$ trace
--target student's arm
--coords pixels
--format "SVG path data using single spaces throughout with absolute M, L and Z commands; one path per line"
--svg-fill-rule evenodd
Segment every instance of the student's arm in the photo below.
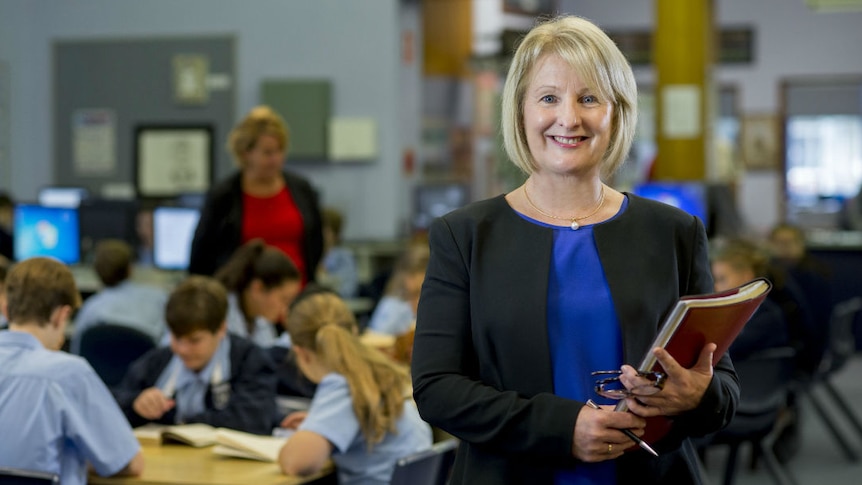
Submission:
M 163 352 L 168 351 L 163 349 L 154 349 L 135 361 L 129 368 L 121 383 L 110 390 L 123 413 L 132 427 L 140 426 L 150 422 L 151 418 L 140 415 L 135 408 L 135 404 L 143 392 L 153 386 L 164 366 L 158 364 L 157 360 L 160 360 L 158 354 L 160 350 Z
M 284 474 L 302 476 L 314 474 L 321 470 L 334 450 L 332 444 L 322 436 L 312 431 L 300 430 L 290 437 L 280 451 L 279 456 L 279 464 Z
M 139 451 L 126 466 L 121 470 L 113 476 L 139 476 L 143 471 L 145 462 L 142 451 Z

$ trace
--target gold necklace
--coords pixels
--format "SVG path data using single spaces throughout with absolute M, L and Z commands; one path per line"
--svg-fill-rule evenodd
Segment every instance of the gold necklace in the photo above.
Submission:
M 577 221 L 583 220 L 593 216 L 602 208 L 605 199 L 604 196 L 604 183 L 601 187 L 599 202 L 593 211 L 587 215 L 579 217 L 558 217 L 545 212 L 535 205 L 530 198 L 528 194 L 526 184 L 524 184 L 523 187 L 525 197 L 530 206 L 539 213 L 546 217 L 557 220 L 565 220 L 570 222 L 570 226 L 572 230 L 577 230 L 580 226 Z

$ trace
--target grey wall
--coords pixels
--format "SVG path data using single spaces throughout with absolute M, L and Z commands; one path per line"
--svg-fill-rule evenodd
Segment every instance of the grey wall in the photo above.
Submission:
M 403 17 L 399 0 L 256 0 L 248 3 L 231 0 L 150 0 L 143 2 L 104 0 L 0 0 L 0 60 L 8 62 L 10 77 L 10 170 L 0 170 L 0 188 L 11 189 L 17 199 L 33 199 L 40 186 L 57 182 L 52 169 L 52 148 L 51 55 L 53 41 L 64 40 L 183 35 L 233 35 L 237 40 L 236 115 L 241 116 L 257 103 L 261 79 L 295 77 L 332 79 L 334 116 L 371 116 L 378 121 L 380 158 L 374 162 L 347 166 L 309 165 L 291 167 L 308 176 L 323 195 L 323 203 L 344 209 L 347 219 L 346 238 L 389 238 L 397 236 L 409 211 L 400 166 L 405 142 L 419 137 L 402 133 L 417 126 L 400 123 L 406 112 L 399 104 L 402 96 L 420 95 L 418 86 L 404 86 L 405 81 L 417 82 L 419 76 L 404 76 L 400 56 L 402 23 L 417 16 Z M 414 36 L 421 47 L 421 36 Z

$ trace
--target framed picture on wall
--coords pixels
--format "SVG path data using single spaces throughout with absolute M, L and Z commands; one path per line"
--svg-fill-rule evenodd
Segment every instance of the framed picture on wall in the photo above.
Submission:
M 777 170 L 779 166 L 779 129 L 777 117 L 773 114 L 749 114 L 743 116 L 740 133 L 741 148 L 743 160 L 747 169 L 752 170 Z
M 208 124 L 196 124 L 194 125 L 140 125 L 136 127 L 134 137 L 134 165 L 136 186 L 139 197 L 146 198 L 169 198 L 181 195 L 207 192 L 212 182 L 214 169 L 213 128 Z

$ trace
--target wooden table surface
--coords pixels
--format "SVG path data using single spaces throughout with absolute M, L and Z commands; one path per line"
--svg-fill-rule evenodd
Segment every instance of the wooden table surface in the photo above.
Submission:
M 158 446 L 144 445 L 142 449 L 145 459 L 144 473 L 138 477 L 116 477 L 106 478 L 91 474 L 88 480 L 89 484 L 115 485 L 120 484 L 149 485 L 163 485 L 167 484 L 182 485 L 293 485 L 307 483 L 333 472 L 335 468 L 329 467 L 319 474 L 307 477 L 286 476 L 282 474 L 277 464 L 215 455 L 210 447 L 196 448 L 185 445 L 166 444 Z

